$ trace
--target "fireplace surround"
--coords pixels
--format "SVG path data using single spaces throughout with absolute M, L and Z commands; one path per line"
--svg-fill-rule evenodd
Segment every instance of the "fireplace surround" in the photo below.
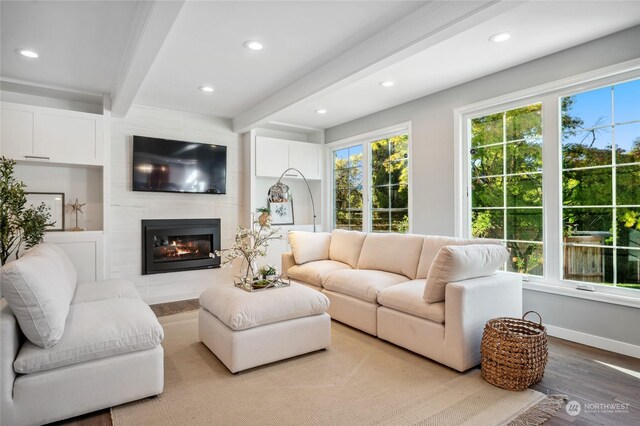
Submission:
M 220 258 L 214 255 L 215 250 L 220 250 L 220 219 L 154 219 L 152 220 L 142 220 L 142 275 L 220 267 Z

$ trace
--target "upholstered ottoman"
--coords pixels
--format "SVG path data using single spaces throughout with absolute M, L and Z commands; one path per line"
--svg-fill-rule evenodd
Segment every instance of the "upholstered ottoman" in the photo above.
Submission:
M 320 292 L 299 284 L 291 283 L 290 287 L 280 288 L 250 293 L 230 285 L 215 286 L 203 292 L 200 297 L 200 308 L 198 321 L 199 338 L 232 373 L 329 347 L 331 338 L 331 320 L 326 312 L 329 306 L 329 299 Z

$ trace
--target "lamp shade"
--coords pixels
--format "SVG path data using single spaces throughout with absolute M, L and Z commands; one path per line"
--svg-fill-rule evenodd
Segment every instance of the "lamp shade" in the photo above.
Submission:
M 273 185 L 269 189 L 268 194 L 268 198 L 270 202 L 286 202 L 290 201 L 291 197 L 289 190 L 289 186 L 279 181 Z

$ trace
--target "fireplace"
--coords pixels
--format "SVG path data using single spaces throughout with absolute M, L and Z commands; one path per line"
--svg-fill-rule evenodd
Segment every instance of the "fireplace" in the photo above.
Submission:
M 142 275 L 170 272 L 220 267 L 220 259 L 214 255 L 215 250 L 220 250 L 220 219 L 164 219 L 160 220 L 142 220 Z

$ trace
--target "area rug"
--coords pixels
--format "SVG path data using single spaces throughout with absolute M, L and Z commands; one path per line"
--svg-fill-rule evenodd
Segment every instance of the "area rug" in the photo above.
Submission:
M 110 411 L 114 425 L 334 425 L 384 424 L 393 425 L 498 425 L 513 422 L 521 424 L 540 424 L 562 405 L 561 401 L 556 404 L 537 391 L 511 392 L 493 386 L 483 380 L 478 369 L 462 374 L 410 352 L 336 322 L 332 322 L 332 344 L 328 349 L 245 371 L 234 375 L 198 340 L 196 310 L 159 318 L 165 330 L 165 389 L 161 396 L 115 407 Z

